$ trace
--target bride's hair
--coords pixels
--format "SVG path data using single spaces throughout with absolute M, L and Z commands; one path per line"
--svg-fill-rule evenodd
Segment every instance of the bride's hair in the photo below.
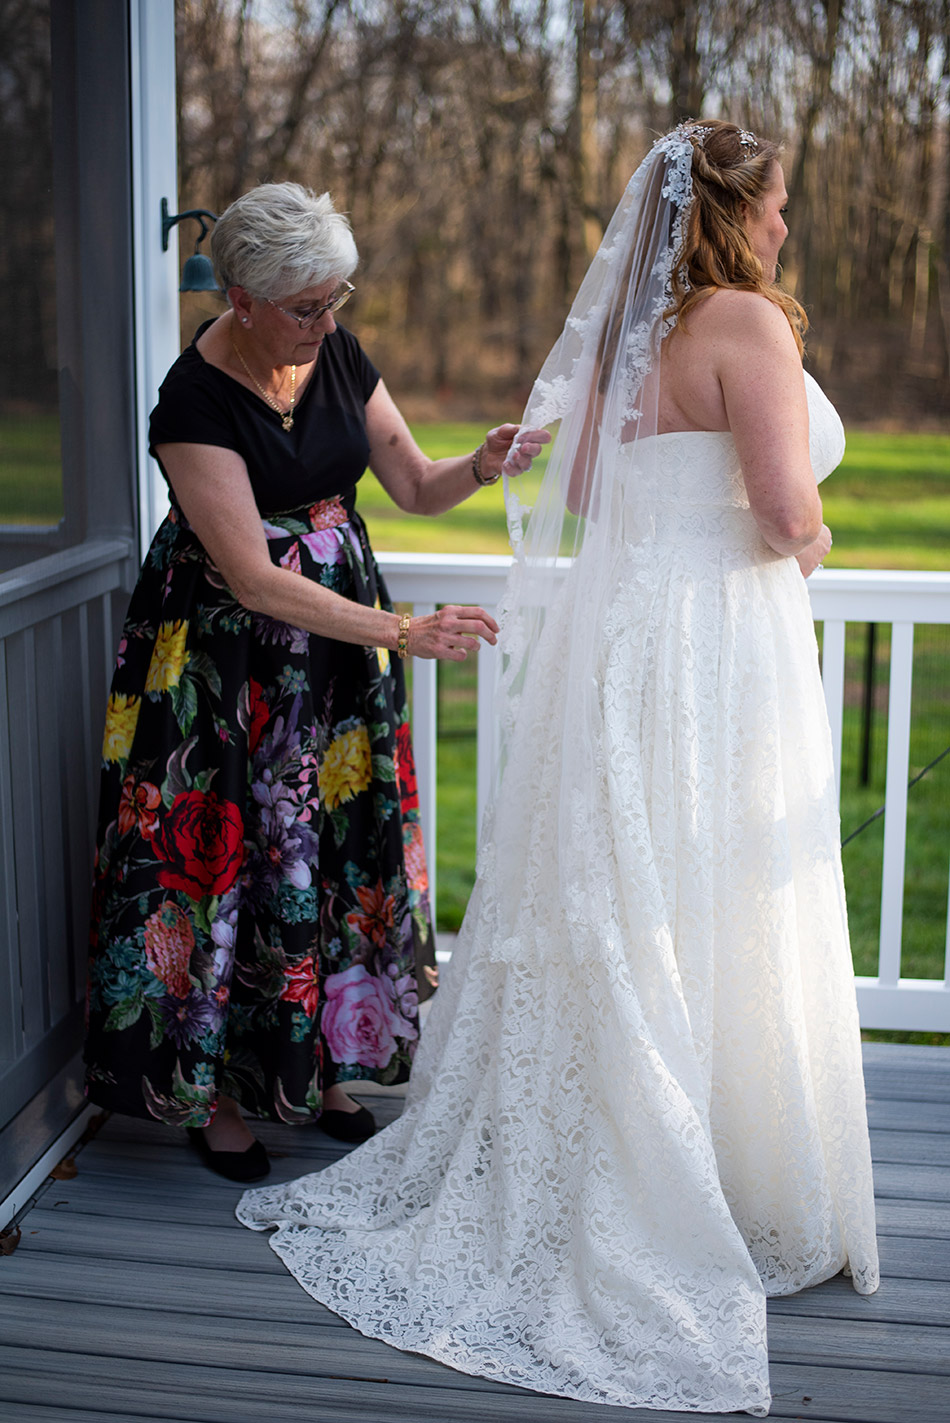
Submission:
M 801 353 L 808 321 L 803 307 L 787 292 L 768 279 L 750 243 L 741 205 L 758 210 L 773 178 L 773 167 L 779 160 L 779 148 L 769 140 L 756 137 L 732 123 L 716 120 L 699 120 L 689 137 L 693 147 L 692 170 L 694 201 L 681 251 L 677 254 L 672 273 L 673 302 L 667 314 L 684 323 L 689 311 L 716 289 L 733 288 L 758 292 L 784 310 Z

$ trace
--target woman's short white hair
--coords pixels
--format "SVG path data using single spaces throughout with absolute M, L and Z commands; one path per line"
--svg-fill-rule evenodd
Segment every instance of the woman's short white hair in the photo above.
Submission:
M 263 184 L 243 195 L 228 207 L 214 226 L 211 239 L 211 253 L 219 286 L 224 291 L 239 285 L 255 297 L 275 299 L 288 296 L 331 279 L 348 277 L 357 266 L 358 254 L 347 217 L 336 210 L 328 193 L 318 195 L 295 182 Z

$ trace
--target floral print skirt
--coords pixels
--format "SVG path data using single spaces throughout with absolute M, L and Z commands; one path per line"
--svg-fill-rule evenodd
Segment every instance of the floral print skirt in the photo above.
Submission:
M 402 667 L 386 650 L 335 642 L 251 612 L 236 601 L 179 510 L 173 508 L 156 536 L 130 603 L 107 710 L 93 904 L 86 1055 L 88 1096 L 107 1108 L 185 1126 L 205 1125 L 223 1091 L 254 1115 L 300 1124 L 319 1117 L 324 1086 L 356 1080 L 405 1081 L 418 1037 L 418 1004 L 435 985 L 434 942 Z M 369 606 L 390 606 L 351 492 L 263 520 L 273 562 Z

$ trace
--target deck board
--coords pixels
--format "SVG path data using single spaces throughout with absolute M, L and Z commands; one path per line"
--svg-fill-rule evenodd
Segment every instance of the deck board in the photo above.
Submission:
M 880 1098 L 868 1100 L 868 1120 L 872 1130 L 892 1130 L 904 1132 L 920 1131 L 950 1133 L 950 1102 L 911 1102 L 899 1099 Z
M 286 1268 L 270 1250 L 261 1250 L 262 1236 L 219 1221 L 213 1224 L 147 1222 L 150 1227 L 143 1230 L 143 1220 L 96 1215 L 81 1217 L 65 1210 L 51 1211 L 36 1208 L 26 1220 L 25 1244 L 33 1251 L 67 1257 L 79 1255 L 90 1259 L 92 1268 L 100 1261 L 115 1261 L 198 1266 L 213 1270 L 226 1260 L 225 1272 L 284 1274 Z M 950 1281 L 950 1241 L 931 1241 L 913 1236 L 881 1236 L 880 1244 L 883 1267 L 889 1277 Z M 221 1215 L 230 1214 L 233 1201 L 222 1203 Z
M 243 1230 L 232 1217 L 240 1189 L 205 1172 L 181 1135 L 156 1124 L 112 1117 L 78 1154 L 76 1179 L 52 1182 L 23 1222 L 20 1248 L 0 1261 L 0 1418 L 9 1423 L 165 1423 L 401 1423 L 615 1423 L 687 1423 L 698 1415 L 604 1407 L 542 1396 L 468 1376 L 364 1337 L 305 1295 L 258 1234 Z M 950 1051 L 868 1044 L 865 1053 L 884 1283 L 875 1297 L 860 1297 L 842 1277 L 797 1296 L 769 1301 L 773 1417 L 823 1423 L 946 1423 L 950 1365 Z M 290 1178 L 334 1161 L 345 1149 L 316 1131 L 262 1123 L 260 1133 L 274 1157 L 274 1180 Z M 399 1113 L 402 1100 L 392 1095 L 368 1102 L 384 1122 Z M 703 1414 L 706 1423 L 724 1423 L 724 1415 Z

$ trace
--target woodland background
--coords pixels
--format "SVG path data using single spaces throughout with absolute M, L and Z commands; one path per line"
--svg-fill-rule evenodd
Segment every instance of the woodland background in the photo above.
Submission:
M 947 426 L 950 405 L 950 0 L 735 0 L 526 3 L 364 3 L 348 0 L 178 0 L 180 203 L 217 211 L 258 181 L 292 179 L 329 192 L 351 218 L 361 253 L 359 294 L 346 313 L 409 412 L 417 417 L 517 416 L 531 380 L 562 323 L 569 301 L 625 184 L 654 137 L 685 117 L 722 116 L 784 142 L 791 234 L 783 254 L 785 281 L 810 311 L 810 365 L 849 420 L 914 428 Z M 183 256 L 192 250 L 194 236 L 182 233 Z M 187 336 L 199 313 L 185 308 Z
M 360 249 L 359 294 L 346 313 L 410 414 L 418 418 L 515 417 L 623 186 L 654 138 L 684 117 L 724 116 L 784 142 L 791 235 L 784 251 L 785 280 L 811 312 L 809 360 L 848 421 L 917 429 L 950 427 L 950 0 L 555 0 L 178 0 L 179 208 L 205 207 L 217 212 L 259 180 L 295 179 L 332 195 L 351 217 Z M 6 220 L 0 222 L 0 351 L 17 351 L 16 360 L 0 359 L 0 413 L 55 405 L 56 337 L 56 292 L 52 232 L 48 2 L 0 0 L 0 160 Z M 188 338 L 204 310 L 192 298 L 183 302 L 183 335 Z M 178 228 L 183 257 L 194 248 L 195 224 Z

